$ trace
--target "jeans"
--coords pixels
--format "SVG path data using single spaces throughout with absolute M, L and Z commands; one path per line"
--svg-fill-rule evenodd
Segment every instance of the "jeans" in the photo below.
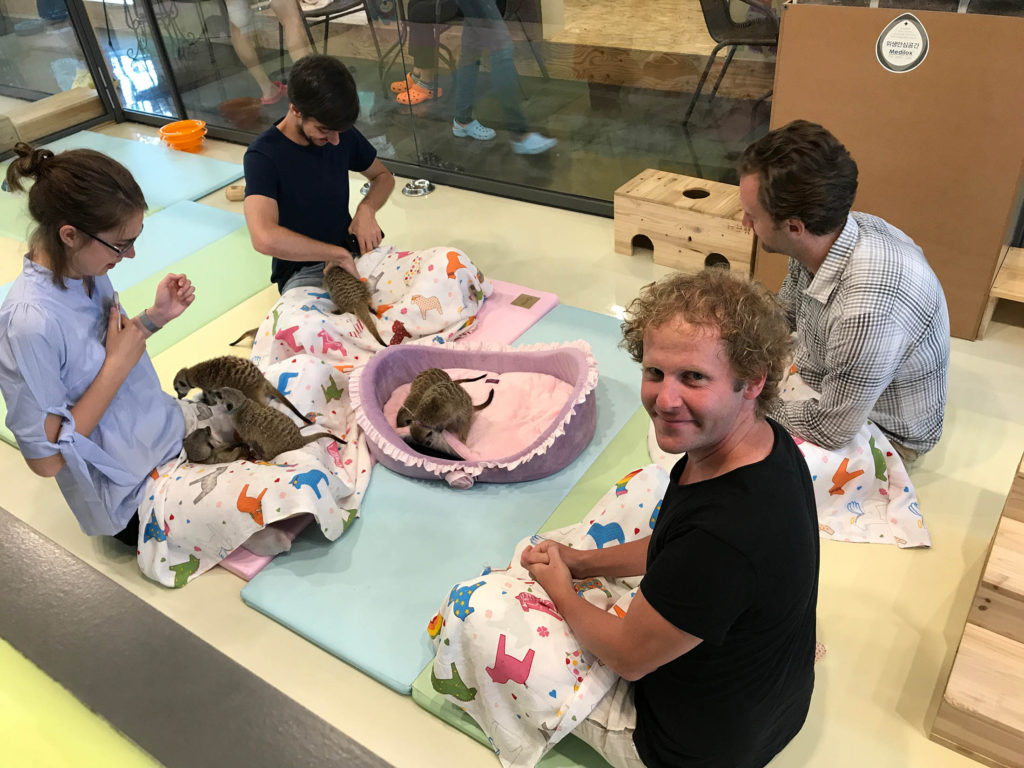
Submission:
M 323 287 L 324 266 L 323 262 L 318 262 L 303 267 L 289 278 L 281 288 L 282 295 L 292 288 L 299 287 Z
M 464 125 L 472 120 L 480 65 L 483 52 L 490 51 L 491 76 L 504 114 L 506 128 L 513 133 L 521 134 L 528 131 L 526 117 L 521 106 L 518 90 L 518 74 L 515 66 L 512 38 L 494 0 L 456 0 L 464 16 L 460 58 L 457 73 L 455 100 L 455 119 Z

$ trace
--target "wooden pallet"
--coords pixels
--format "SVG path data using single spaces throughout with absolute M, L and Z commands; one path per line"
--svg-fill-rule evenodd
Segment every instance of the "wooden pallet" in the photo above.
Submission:
M 941 703 L 930 734 L 932 739 L 988 765 L 1012 768 L 1024 768 L 1024 463 L 1022 459 L 996 531 Z
M 653 245 L 655 263 L 682 271 L 693 272 L 702 269 L 709 254 L 716 253 L 725 257 L 734 271 L 750 272 L 754 233 L 742 224 L 743 213 L 739 201 L 738 187 L 721 183 L 648 168 L 614 192 L 614 224 L 615 252 L 631 256 L 635 237 L 647 237 Z
M 1004 257 L 994 279 L 990 294 L 990 299 L 979 330 L 979 338 L 983 337 L 997 302 L 1000 299 L 1024 303 L 1024 248 L 1009 247 Z

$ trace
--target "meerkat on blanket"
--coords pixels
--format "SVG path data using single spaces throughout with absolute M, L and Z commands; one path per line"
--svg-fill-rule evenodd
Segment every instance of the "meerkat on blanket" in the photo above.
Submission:
M 303 413 L 313 416 L 317 426 L 304 429 L 305 434 L 325 429 L 348 442 L 343 445 L 324 439 L 275 457 L 272 462 L 237 461 L 219 465 L 191 464 L 183 454 L 154 470 L 140 509 L 139 564 L 144 574 L 168 586 L 182 586 L 221 560 L 256 531 L 273 522 L 304 513 L 312 513 L 327 539 L 335 540 L 356 520 L 373 462 L 354 417 L 348 393 L 349 375 L 382 347 L 353 314 L 334 314 L 335 308 L 325 289 L 304 287 L 290 290 L 272 307 L 258 330 L 251 357 L 269 381 Z M 444 344 L 469 331 L 492 286 L 461 250 L 444 247 L 408 252 L 384 245 L 362 256 L 356 263 L 370 290 L 380 336 L 388 343 Z

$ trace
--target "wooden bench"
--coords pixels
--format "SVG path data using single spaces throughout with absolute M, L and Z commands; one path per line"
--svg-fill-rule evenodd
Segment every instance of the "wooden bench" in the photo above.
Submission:
M 709 254 L 718 254 L 727 259 L 732 270 L 750 273 L 753 245 L 753 232 L 742 224 L 743 213 L 739 201 L 738 187 L 721 183 L 648 168 L 614 192 L 614 224 L 615 252 L 631 256 L 635 239 L 641 235 L 651 241 L 655 263 L 682 271 L 693 272 L 703 269 Z
M 1020 303 L 1024 303 L 1024 248 L 1009 247 L 997 272 L 990 293 L 990 299 L 979 330 L 979 339 L 984 335 L 998 299 L 1003 299 Z
M 0 116 L 0 151 L 5 151 L 13 147 L 16 141 L 32 142 L 63 129 L 103 115 L 106 112 L 95 88 L 75 87 L 69 90 L 45 97 L 34 102 L 27 102 L 10 110 L 6 116 Z
M 1022 459 L 1002 513 L 945 690 L 930 735 L 932 739 L 988 765 L 1015 768 L 1024 767 L 1024 463 Z

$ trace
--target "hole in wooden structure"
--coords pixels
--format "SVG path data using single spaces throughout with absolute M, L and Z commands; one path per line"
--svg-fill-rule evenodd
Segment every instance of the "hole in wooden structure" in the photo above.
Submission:
M 705 268 L 720 268 L 726 270 L 730 270 L 730 263 L 728 259 L 721 254 L 716 252 L 712 252 L 707 255 L 704 261 Z
M 691 188 L 683 191 L 683 196 L 692 199 L 702 199 L 711 195 L 710 191 L 700 188 Z
M 642 255 L 648 255 L 653 256 L 653 242 L 648 236 L 641 234 L 637 234 L 631 239 L 632 253 L 633 256 Z

